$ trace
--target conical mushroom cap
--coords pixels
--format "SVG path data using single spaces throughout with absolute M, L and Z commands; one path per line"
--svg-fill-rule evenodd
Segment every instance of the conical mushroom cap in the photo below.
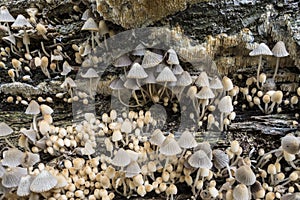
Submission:
M 212 167 L 212 163 L 211 160 L 210 160 L 205 152 L 201 150 L 197 150 L 199 151 L 194 152 L 190 157 L 188 160 L 188 162 L 192 167 L 197 168 L 205 168 L 210 169 Z
M 23 154 L 22 159 L 22 163 L 21 163 L 23 167 L 30 167 L 34 165 L 40 161 L 40 157 L 39 154 L 35 154 L 30 152 L 26 152 L 24 153 Z
M 173 82 L 177 81 L 177 79 L 173 73 L 170 69 L 169 67 L 164 67 L 164 68 L 159 74 L 156 79 L 157 82 Z
M 17 195 L 21 197 L 27 196 L 29 195 L 31 191 L 30 190 L 30 186 L 34 178 L 34 177 L 30 175 L 25 175 L 27 176 L 23 176 L 20 180 L 20 183 L 19 183 L 17 191 Z
M 129 57 L 128 55 L 123 55 L 118 58 L 116 60 L 113 64 L 113 66 L 118 67 L 124 67 L 129 66 L 133 63 L 132 62 Z
M 48 171 L 47 170 L 43 170 L 35 177 L 30 186 L 30 189 L 32 192 L 39 193 L 45 192 L 50 190 L 55 187 L 57 183 L 57 179 Z
M 85 147 L 81 149 L 81 154 L 84 155 L 91 155 L 95 153 L 95 150 L 92 146 L 91 142 L 86 142 L 85 145 Z
M 99 76 L 95 70 L 96 69 L 90 68 L 89 68 L 85 74 L 81 74 L 82 77 L 85 78 L 98 78 Z
M 169 137 L 166 137 L 164 141 L 161 145 L 160 149 L 160 153 L 166 156 L 171 156 L 179 154 L 182 151 L 179 145 L 176 140 L 172 137 L 168 136 Z
M 40 113 L 40 107 L 39 105 L 35 100 L 31 100 L 25 112 L 25 114 L 36 115 Z
M 20 29 L 24 29 L 33 28 L 33 27 L 29 22 L 23 15 L 19 14 L 14 22 L 11 26 L 13 28 Z
M 139 165 L 136 161 L 131 161 L 129 165 L 125 168 L 125 172 L 126 172 L 125 176 L 130 178 L 140 173 L 141 171 L 141 169 Z
M 147 77 L 148 76 L 147 74 L 141 65 L 137 63 L 134 63 L 130 69 L 127 75 L 127 78 L 136 79 L 142 79 Z
M 148 76 L 140 82 L 144 83 L 142 84 L 152 84 L 156 83 L 156 79 L 154 75 L 154 72 L 152 71 L 148 72 L 145 72 L 149 75 Z
M 239 200 L 247 200 L 249 199 L 249 195 L 248 190 L 246 186 L 247 185 L 241 184 L 240 184 L 236 186 L 233 191 L 233 195 L 234 199 Z
M 204 151 L 210 160 L 212 159 L 212 150 L 211 145 L 207 142 L 202 142 L 198 144 L 194 149 L 194 151 L 196 151 L 200 150 Z
M 255 183 L 256 179 L 256 177 L 252 170 L 249 166 L 245 165 L 244 165 L 240 167 L 236 170 L 235 176 L 237 181 L 248 186 L 249 185 L 251 185 Z
M 63 66 L 63 72 L 62 70 L 61 75 L 65 76 L 69 74 L 73 69 L 67 61 L 64 61 Z
M 13 34 L 8 36 L 2 37 L 2 40 L 12 43 L 14 45 L 16 45 L 16 40 L 14 35 Z
M 42 113 L 42 115 L 48 115 L 46 114 L 50 115 L 54 112 L 52 108 L 50 106 L 43 104 L 41 106 L 40 104 L 40 109 Z
M 9 12 L 6 6 L 1 6 L 0 11 L 0 22 L 14 22 L 15 20 L 15 19 Z
M 12 132 L 13 134 L 13 129 L 8 126 L 5 122 L 1 122 L 0 125 L 0 137 L 10 135 Z
M 22 163 L 23 153 L 23 152 L 15 148 L 10 148 L 9 150 L 5 151 L 4 150 L 2 164 L 4 166 L 12 167 L 15 167 L 21 164 Z
M 220 100 L 220 101 L 218 105 L 218 110 L 219 108 L 220 112 L 227 113 L 229 113 L 233 111 L 233 109 L 232 100 L 230 96 L 226 96 L 224 97 Z
M 28 175 L 27 174 L 27 170 L 24 168 L 17 167 L 13 167 L 8 169 L 7 169 L 3 176 L 2 177 L 2 185 L 7 188 L 11 188 L 16 187 L 18 186 L 22 176 Z
M 132 129 L 132 124 L 129 119 L 124 119 L 126 120 L 122 123 L 121 128 L 121 132 L 127 133 L 131 133 Z
M 143 56 L 145 53 L 146 49 L 144 45 L 140 44 L 132 51 L 132 55 L 137 56 Z
M 173 49 L 169 49 L 167 52 L 168 56 L 168 58 L 166 62 L 171 65 L 177 65 L 179 64 L 179 60 L 177 55 L 175 51 Z
M 209 81 L 207 73 L 203 71 L 203 72 L 200 73 L 195 82 L 195 84 L 199 87 L 209 86 L 207 87 L 211 86 L 209 85 Z
M 213 89 L 223 89 L 223 85 L 220 79 L 219 79 L 217 76 L 213 78 L 210 83 L 210 88 Z
M 77 85 L 73 79 L 69 77 L 66 77 L 64 81 L 60 87 L 63 88 L 69 88 L 67 87 L 73 88 L 77 87 Z
M 81 29 L 82 30 L 94 31 L 98 31 L 98 26 L 94 20 L 93 18 L 88 18 Z
M 163 56 L 159 54 L 154 53 L 148 50 L 146 50 L 142 63 L 142 67 L 145 68 L 150 68 L 156 66 L 160 63 L 162 62 L 163 58 Z
M 265 43 L 260 43 L 258 47 L 252 50 L 249 54 L 251 56 L 267 55 L 273 55 L 272 51 L 269 48 Z
M 161 130 L 160 129 L 156 129 L 156 131 L 155 129 L 151 137 L 150 138 L 149 142 L 153 145 L 161 146 L 161 145 L 166 138 L 163 134 Z
M 182 66 L 178 64 L 174 66 L 173 65 L 172 71 L 174 75 L 181 75 L 184 71 L 182 67 L 180 67 Z
M 211 99 L 215 97 L 214 93 L 213 92 L 209 87 L 205 86 L 194 96 L 200 99 Z
M 228 164 L 229 166 L 229 158 L 227 154 L 223 151 L 218 149 L 216 149 L 212 151 L 213 157 L 213 162 L 215 167 L 220 170 L 221 169 L 225 168 Z
M 114 79 L 110 84 L 110 88 L 113 90 L 120 90 L 125 88 L 124 85 L 124 81 L 123 83 L 122 79 L 118 78 L 116 79 Z
M 283 41 L 278 41 L 275 45 L 272 50 L 273 55 L 276 57 L 285 57 L 289 55 L 289 54 L 286 49 L 285 45 Z
M 282 138 L 281 139 L 281 146 L 283 149 L 285 151 L 291 154 L 297 154 L 300 150 L 300 140 L 296 137 L 292 135 L 287 135 Z
M 128 89 L 135 90 L 140 90 L 139 86 L 137 84 L 136 79 L 127 79 L 124 84 L 124 87 Z
M 112 164 L 116 166 L 123 167 L 127 166 L 130 162 L 131 160 L 127 152 L 122 148 L 120 148 L 115 155 L 111 162 Z
M 93 14 L 90 9 L 86 9 L 82 15 L 81 20 L 87 20 L 93 16 Z
M 187 86 L 191 84 L 192 84 L 192 79 L 190 75 L 187 71 L 183 71 L 185 72 L 182 72 L 182 74 L 178 76 L 180 77 L 176 78 L 178 79 L 176 83 L 177 86 Z
M 187 149 L 196 147 L 198 143 L 196 141 L 194 136 L 191 132 L 187 131 L 184 131 L 181 135 L 178 141 L 179 146 L 182 148 L 183 148 Z

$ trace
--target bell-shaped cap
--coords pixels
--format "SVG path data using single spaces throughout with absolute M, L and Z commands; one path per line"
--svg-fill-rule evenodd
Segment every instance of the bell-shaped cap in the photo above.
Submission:
M 155 129 L 151 137 L 150 138 L 149 142 L 153 145 L 161 146 L 161 145 L 166 138 L 163 134 L 161 130 L 160 129 L 156 129 L 156 131 Z
M 250 56 L 254 56 L 267 55 L 273 55 L 272 51 L 269 48 L 265 43 L 260 43 L 258 47 L 252 50 L 249 54 Z
M 272 50 L 273 55 L 276 57 L 285 57 L 289 55 L 289 54 L 286 49 L 285 45 L 283 41 L 278 41 L 275 45 Z
M 254 173 L 251 168 L 247 165 L 242 165 L 244 166 L 240 166 L 236 171 L 235 176 L 237 181 L 248 186 L 254 184 L 256 180 L 256 177 Z
M 18 186 L 20 181 L 23 176 L 27 175 L 27 170 L 26 168 L 16 167 L 12 167 L 7 169 L 6 170 L 6 171 L 2 177 L 2 185 L 7 188 L 11 188 L 16 187 Z
M 3 154 L 2 165 L 5 166 L 12 167 L 16 167 L 22 163 L 23 154 L 24 154 L 23 152 L 16 148 L 10 148 L 10 149 L 6 151 L 5 150 Z
M 6 6 L 1 6 L 0 11 L 0 22 L 14 22 L 15 20 L 15 19 L 9 12 Z
M 218 106 L 219 111 L 225 113 L 229 113 L 233 111 L 233 109 L 232 100 L 230 96 L 226 96 L 222 98 L 219 103 Z
M 173 156 L 178 154 L 182 151 L 179 145 L 175 139 L 173 137 L 169 136 L 167 137 L 166 137 L 164 141 L 161 145 L 160 149 L 160 153 L 166 156 Z
M 39 193 L 45 192 L 50 190 L 55 187 L 57 183 L 57 179 L 48 171 L 47 170 L 43 170 L 35 177 L 30 186 L 30 189 L 32 192 Z
M 88 18 L 85 22 L 81 29 L 81 30 L 94 31 L 98 31 L 98 26 L 94 20 L 93 18 Z
M 177 79 L 173 73 L 170 69 L 169 67 L 164 67 L 164 68 L 158 75 L 156 79 L 157 82 L 173 82 L 177 81 Z
M 133 63 L 132 62 L 129 57 L 129 56 L 125 54 L 121 56 L 114 61 L 113 64 L 114 67 L 124 67 L 129 66 Z
M 210 169 L 212 167 L 212 163 L 210 159 L 208 157 L 206 153 L 202 150 L 199 150 L 195 152 L 189 157 L 188 161 L 189 165 L 195 168 L 205 168 Z
M 206 86 L 209 87 L 210 85 L 209 86 L 209 81 L 207 73 L 203 71 L 204 72 L 201 72 L 195 81 L 195 83 L 198 87 L 202 87 Z
M 247 187 L 245 186 L 247 185 L 241 184 L 240 184 L 236 186 L 233 191 L 233 197 L 234 199 L 243 200 L 248 200 L 249 198 L 249 192 Z
M 144 56 L 142 63 L 142 67 L 145 68 L 150 68 L 156 66 L 160 63 L 162 62 L 163 58 L 163 56 L 159 54 L 152 52 L 148 50 L 146 50 Z
M 167 51 L 168 57 L 168 58 L 166 62 L 171 65 L 179 65 L 179 60 L 177 55 L 174 49 L 170 49 Z
M 223 151 L 218 149 L 216 149 L 212 151 L 213 157 L 213 163 L 216 168 L 219 169 L 219 170 L 224 168 L 229 165 L 229 158 L 227 154 Z
M 130 157 L 126 151 L 122 148 L 120 148 L 115 155 L 111 162 L 114 165 L 120 167 L 124 167 L 128 165 L 131 161 Z
M 141 172 L 141 169 L 139 165 L 136 161 L 131 161 L 130 163 L 125 169 L 126 174 L 124 175 L 129 178 L 130 178 L 137 175 Z
M 13 133 L 13 129 L 8 126 L 5 122 L 1 122 L 0 125 L 0 137 L 6 136 L 12 134 Z
M 281 145 L 282 149 L 290 154 L 295 154 L 299 153 L 300 149 L 300 140 L 296 137 L 292 135 L 287 135 L 282 138 L 281 139 Z
M 81 74 L 82 77 L 85 78 L 98 78 L 99 76 L 95 69 L 91 68 L 89 68 L 85 74 Z
M 26 29 L 33 28 L 33 27 L 25 17 L 21 14 L 19 14 L 14 22 L 11 26 L 12 28 L 19 29 Z
M 127 78 L 136 79 L 142 79 L 147 77 L 148 76 L 144 69 L 143 68 L 139 63 L 134 63 L 131 67 L 127 75 Z
M 25 175 L 27 176 L 23 176 L 20 180 L 20 182 L 17 189 L 17 195 L 21 197 L 27 196 L 29 195 L 31 191 L 30 190 L 30 186 L 34 178 L 34 176 L 30 175 Z
M 34 100 L 31 100 L 25 112 L 25 114 L 34 115 L 36 115 L 40 113 L 40 107 L 38 103 Z
M 185 71 L 181 73 L 177 79 L 176 85 L 179 86 L 184 86 L 184 87 L 189 85 L 192 84 L 192 79 L 190 75 L 187 71 Z
M 195 139 L 194 135 L 190 132 L 188 131 L 184 131 L 181 135 L 178 141 L 179 146 L 182 148 L 183 148 L 187 149 L 196 147 L 198 143 L 197 142 Z
M 212 90 L 207 86 L 203 86 L 199 92 L 195 95 L 196 98 L 201 99 L 211 99 L 215 97 L 215 96 Z

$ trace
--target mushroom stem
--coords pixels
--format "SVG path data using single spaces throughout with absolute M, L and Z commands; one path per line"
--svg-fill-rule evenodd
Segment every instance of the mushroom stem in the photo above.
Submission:
M 37 125 L 36 119 L 37 115 L 34 115 L 33 118 L 33 123 L 32 121 L 33 127 L 33 131 L 34 129 L 37 133 L 37 130 L 38 132 Z
M 161 98 L 164 92 L 167 85 L 167 82 L 165 82 L 163 87 L 161 91 L 162 92 L 158 92 L 159 94 L 159 98 Z
M 29 55 L 30 53 L 29 46 L 27 42 L 24 42 L 26 39 L 26 37 L 29 37 L 26 30 L 24 30 L 23 43 L 25 44 L 26 51 Z
M 224 113 L 222 112 L 221 111 L 220 118 L 220 131 L 224 131 L 223 130 L 224 123 L 223 120 L 224 116 L 223 118 Z
M 201 169 L 202 168 L 199 168 L 196 175 L 194 183 L 192 187 L 192 190 L 193 194 L 195 197 L 195 199 L 197 194 L 196 191 L 197 182 L 198 180 L 200 175 Z
M 120 102 L 122 104 L 127 107 L 137 107 L 140 105 L 134 105 L 136 106 L 129 105 L 123 102 L 122 98 L 121 100 L 120 90 L 118 90 L 118 99 Z
M 94 33 L 94 31 L 91 31 L 91 34 L 92 38 L 91 36 L 92 44 L 92 50 L 94 50 L 95 46 Z
M 45 49 L 45 48 L 42 40 L 41 43 L 42 50 L 47 57 L 51 57 L 50 56 Z
M 273 77 L 274 78 L 272 78 L 274 82 L 275 80 L 275 78 L 277 74 L 279 66 L 279 62 L 280 58 L 278 56 L 276 59 L 276 66 Z
M 269 152 L 264 154 L 260 159 L 256 166 L 258 167 L 262 167 L 259 165 L 261 165 L 266 156 L 268 156 L 270 154 L 282 151 L 282 149 L 275 149 Z
M 259 62 L 257 70 L 257 78 L 256 82 L 257 84 L 257 88 L 261 89 L 260 88 L 258 79 L 259 81 L 259 78 L 260 72 L 262 60 L 262 55 L 260 55 L 259 58 Z

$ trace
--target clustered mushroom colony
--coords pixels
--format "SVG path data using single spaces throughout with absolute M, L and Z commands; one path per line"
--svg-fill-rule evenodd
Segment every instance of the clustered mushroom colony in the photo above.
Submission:
M 114 34 L 106 25 L 104 20 L 97 21 L 90 10 L 86 10 L 82 17 L 83 22 L 82 31 L 90 31 L 91 38 L 79 45 L 73 44 L 75 63 L 86 67 L 85 73 L 80 74 L 88 83 L 85 91 L 74 91 L 78 83 L 68 76 L 76 67 L 69 64 L 70 58 L 58 42 L 51 47 L 45 47 L 43 41 L 49 41 L 48 31 L 51 31 L 38 16 L 39 9 L 34 7 L 26 9 L 29 19 L 20 14 L 15 18 L 11 15 L 6 7 L 2 6 L 0 10 L 0 25 L 5 34 L 2 38 L 10 47 L 1 48 L 0 71 L 5 70 L 16 88 L 20 86 L 37 89 L 18 81 L 31 83 L 34 71 L 41 71 L 49 82 L 57 76 L 63 80 L 59 85 L 62 90 L 53 97 L 20 97 L 7 96 L 6 102 L 26 105 L 25 114 L 32 116 L 32 126 L 15 131 L 4 122 L 0 122 L 0 136 L 6 138 L 8 146 L 1 151 L 0 174 L 0 188 L 1 198 L 10 199 L 28 198 L 33 199 L 100 199 L 105 200 L 114 199 L 117 194 L 126 197 L 138 195 L 142 198 L 149 193 L 162 195 L 171 200 L 175 199 L 182 187 L 191 189 L 193 199 L 233 199 L 237 200 L 260 199 L 271 200 L 275 199 L 290 200 L 300 198 L 300 132 L 295 132 L 281 138 L 281 146 L 277 149 L 267 152 L 263 149 L 255 149 L 255 153 L 251 152 L 247 155 L 236 139 L 227 148 L 214 148 L 207 142 L 198 142 L 195 138 L 197 130 L 191 128 L 175 134 L 168 131 L 157 128 L 158 121 L 153 117 L 151 111 L 140 109 L 149 103 L 159 103 L 165 106 L 172 104 L 174 113 L 179 112 L 178 105 L 181 101 L 190 102 L 195 111 L 195 115 L 189 115 L 200 126 L 206 125 L 206 130 L 215 127 L 222 131 L 227 130 L 236 115 L 233 109 L 242 103 L 242 109 L 256 107 L 265 114 L 280 113 L 284 105 L 299 109 L 300 87 L 288 93 L 276 89 L 276 78 L 281 58 L 289 55 L 283 42 L 279 41 L 270 52 L 266 44 L 254 45 L 250 29 L 244 29 L 239 38 L 247 43 L 247 49 L 251 49 L 250 56 L 259 56 L 257 77 L 247 77 L 245 87 L 239 87 L 227 76 L 220 77 L 211 75 L 204 71 L 194 76 L 189 73 L 174 49 L 162 50 L 153 49 L 140 45 L 134 51 L 116 58 L 112 66 L 124 69 L 124 74 L 112 81 L 110 86 L 120 102 L 133 109 L 127 112 L 119 113 L 115 110 L 102 114 L 100 118 L 91 113 L 85 113 L 83 122 L 67 126 L 56 126 L 53 122 L 54 111 L 49 105 L 54 103 L 54 98 L 63 98 L 65 102 L 71 103 L 78 100 L 87 105 L 95 96 L 99 75 L 91 65 L 98 62 L 100 58 L 85 59 L 95 48 Z M 273 76 L 262 73 L 263 59 L 267 55 L 275 55 L 276 65 Z M 37 33 L 42 39 L 41 50 L 31 51 L 31 37 Z M 130 90 L 133 98 L 128 102 L 123 102 L 122 89 Z M 224 34 L 220 34 L 217 38 L 207 37 L 207 43 L 230 39 Z M 11 143 L 6 137 L 19 132 L 18 145 Z M 43 156 L 53 158 L 53 163 L 45 163 Z M 73 6 L 75 11 L 80 7 Z M 218 117 L 213 114 L 220 113 Z

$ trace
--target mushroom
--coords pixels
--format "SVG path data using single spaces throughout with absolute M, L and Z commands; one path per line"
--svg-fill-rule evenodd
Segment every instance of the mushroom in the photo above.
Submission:
M 132 63 L 132 62 L 129 57 L 129 56 L 125 54 L 123 55 L 118 58 L 113 62 L 113 66 L 119 68 L 119 67 L 122 68 L 120 67 L 124 68 L 124 73 L 126 77 L 126 67 L 130 66 Z
M 18 29 L 22 29 L 24 30 L 23 39 L 23 44 L 24 44 L 26 48 L 26 51 L 29 55 L 30 53 L 29 46 L 28 46 L 30 43 L 30 39 L 26 30 L 26 29 L 30 29 L 33 28 L 33 27 L 23 15 L 19 14 L 16 19 L 14 23 L 10 26 L 13 28 Z
M 245 165 L 240 166 L 238 169 L 237 169 L 235 173 L 235 177 L 237 181 L 248 186 L 250 186 L 254 184 L 256 180 L 256 177 L 254 173 L 250 167 L 251 166 Z
M 146 68 L 151 68 L 155 66 L 156 66 L 163 61 L 163 56 L 159 54 L 152 52 L 148 50 L 146 50 L 144 56 L 143 61 L 142 59 L 142 64 L 141 64 L 143 68 L 148 69 Z
M 177 99 L 179 100 L 177 101 L 180 101 L 182 97 L 181 97 L 183 92 L 185 88 L 186 87 L 192 84 L 192 78 L 189 72 L 185 71 L 183 71 L 180 76 L 179 76 L 177 81 L 176 84 L 177 87 L 180 87 L 180 89 L 178 93 Z
M 228 114 L 233 111 L 233 109 L 232 100 L 230 96 L 226 96 L 222 98 L 219 103 L 218 106 L 219 111 L 221 112 L 220 117 L 220 130 L 223 131 L 223 123 L 224 125 L 223 121 L 224 113 L 227 113 Z
M 209 99 L 213 99 L 215 96 L 215 95 L 211 89 L 207 86 L 203 86 L 199 92 L 194 96 L 199 99 L 200 99 L 199 104 L 199 105 L 201 104 L 202 109 L 199 119 L 202 119 L 204 117 L 205 111 L 206 106 L 209 104 Z M 197 108 L 200 109 L 200 106 L 197 106 Z M 199 110 L 198 111 L 198 113 L 200 113 Z
M 273 55 L 276 57 L 276 66 L 272 80 L 273 79 L 275 82 L 275 78 L 277 74 L 279 66 L 279 61 L 281 57 L 285 57 L 289 55 L 289 54 L 286 49 L 285 45 L 283 41 L 278 41 L 275 45 L 272 50 Z
M 18 186 L 20 181 L 23 176 L 27 175 L 27 172 L 25 168 L 17 167 L 13 167 L 6 169 L 6 170 L 2 177 L 2 185 L 7 188 L 13 188 Z
M 276 91 L 271 95 L 271 99 L 270 99 L 272 103 L 268 109 L 267 113 L 269 114 L 273 112 L 274 107 L 277 103 L 277 107 L 280 103 L 281 104 L 283 97 L 283 92 L 279 90 L 277 91 Z
M 94 50 L 95 46 L 94 32 L 96 32 L 100 29 L 98 29 L 98 25 L 96 23 L 93 18 L 88 18 L 81 29 L 82 30 L 83 30 L 91 31 L 91 35 L 92 37 L 91 36 L 92 46 L 92 50 Z
M 63 66 L 63 72 L 62 70 L 61 75 L 66 76 L 73 70 L 73 66 L 72 68 L 69 63 L 66 61 L 64 61 Z
M 23 197 L 27 196 L 29 195 L 31 191 L 30 190 L 30 186 L 34 178 L 34 176 L 30 175 L 25 175 L 27 176 L 22 176 L 21 178 L 16 192 L 18 196 Z
M 48 67 L 49 60 L 48 62 L 48 57 L 44 56 L 41 58 L 41 62 L 40 67 L 44 75 L 48 77 L 47 78 L 51 79 L 51 77 L 47 67 Z
M 226 167 L 228 172 L 230 180 L 232 177 L 232 176 L 229 164 L 229 158 L 227 154 L 223 151 L 218 149 L 216 149 L 212 151 L 213 157 L 213 163 L 214 165 L 218 170 L 220 173 L 220 170 Z
M 38 34 L 42 35 L 42 37 L 46 40 L 48 40 L 47 35 L 46 37 L 47 30 L 45 26 L 43 24 L 39 23 L 36 25 L 36 29 L 38 33 Z
M 251 56 L 259 56 L 259 62 L 257 70 L 257 87 L 260 88 L 258 80 L 259 80 L 260 71 L 262 63 L 262 56 L 265 55 L 273 55 L 273 54 L 269 48 L 265 43 L 260 43 L 258 47 L 252 50 L 249 54 Z
M 15 82 L 15 70 L 13 69 L 9 69 L 7 72 L 12 81 Z
M 31 100 L 25 112 L 25 114 L 33 115 L 33 120 L 32 124 L 33 126 L 33 130 L 37 132 L 38 131 L 37 127 L 37 123 L 36 118 L 39 113 L 40 113 L 40 107 L 38 103 L 34 100 Z
M 204 71 L 202 72 L 201 72 L 195 81 L 196 86 L 201 87 L 207 86 L 207 87 L 211 86 L 209 85 L 209 81 L 207 73 Z
M 97 73 L 93 68 L 89 68 L 85 74 L 80 73 L 82 74 L 80 75 L 84 78 L 88 78 L 89 80 L 89 90 L 90 98 L 93 98 L 92 90 L 93 86 L 93 79 L 96 79 L 96 84 L 98 81 L 99 75 Z
M 10 31 L 8 23 L 16 21 L 15 20 L 15 19 L 9 12 L 6 6 L 1 6 L 0 9 L 0 24 L 3 23 L 5 24 L 3 25 L 7 28 L 9 35 L 12 35 Z
M 195 152 L 189 157 L 188 162 L 190 165 L 191 166 L 198 169 L 197 172 L 192 189 L 192 191 L 195 197 L 196 197 L 196 188 L 197 184 L 200 174 L 202 168 L 209 169 L 212 167 L 212 163 L 208 156 L 207 155 L 203 150 L 199 150 Z
M 123 168 L 128 165 L 130 164 L 131 160 L 129 154 L 122 148 L 120 148 L 115 155 L 111 162 L 112 164 L 116 166 L 121 167 L 120 171 L 123 171 Z
M 30 186 L 30 190 L 33 192 L 38 193 L 42 193 L 50 190 L 55 187 L 57 183 L 57 179 L 48 171 L 44 169 L 35 177 Z
M 9 141 L 7 137 L 5 137 L 13 133 L 13 129 L 8 126 L 5 122 L 1 122 L 0 125 L 0 137 L 4 137 L 7 144 L 8 144 L 13 148 L 15 148 L 15 146 L 10 142 Z
M 177 80 L 177 79 L 173 73 L 170 69 L 169 67 L 164 67 L 164 68 L 158 75 L 156 79 L 157 82 L 160 83 L 164 83 L 163 88 L 158 91 L 159 97 L 160 98 L 161 98 L 166 88 L 168 82 L 176 82 Z
M 174 139 L 172 135 L 168 135 L 165 139 L 161 145 L 159 150 L 161 154 L 166 156 L 167 157 L 165 163 L 165 165 L 163 171 L 165 171 L 169 161 L 170 157 L 174 156 L 182 152 L 182 151 L 179 145 L 175 139 Z
M 175 51 L 176 50 L 170 49 L 166 52 L 166 55 L 168 55 L 168 57 L 166 62 L 170 65 L 172 66 L 173 65 L 179 65 L 179 60 L 177 55 Z
M 247 189 L 246 185 L 242 184 L 240 184 L 236 186 L 233 191 L 233 198 L 237 200 L 248 200 L 252 198 L 248 198 L 252 196 L 251 195 L 249 192 L 251 192 Z
M 198 144 L 196 140 L 195 139 L 194 135 L 190 132 L 188 131 L 184 131 L 181 135 L 178 141 L 179 146 L 184 149 L 182 152 L 181 157 L 180 157 L 181 159 L 184 155 L 187 149 L 193 148 L 197 146 Z
M 66 77 L 64 81 L 61 85 L 60 87 L 63 88 L 67 89 L 69 94 L 70 94 L 70 95 L 73 100 L 73 93 L 72 89 L 77 87 L 77 85 L 73 79 L 69 77 Z
M 139 174 L 140 172 L 141 174 L 141 169 L 139 165 L 136 161 L 131 161 L 129 165 L 126 166 L 125 171 L 125 175 L 127 178 L 131 178 Z

